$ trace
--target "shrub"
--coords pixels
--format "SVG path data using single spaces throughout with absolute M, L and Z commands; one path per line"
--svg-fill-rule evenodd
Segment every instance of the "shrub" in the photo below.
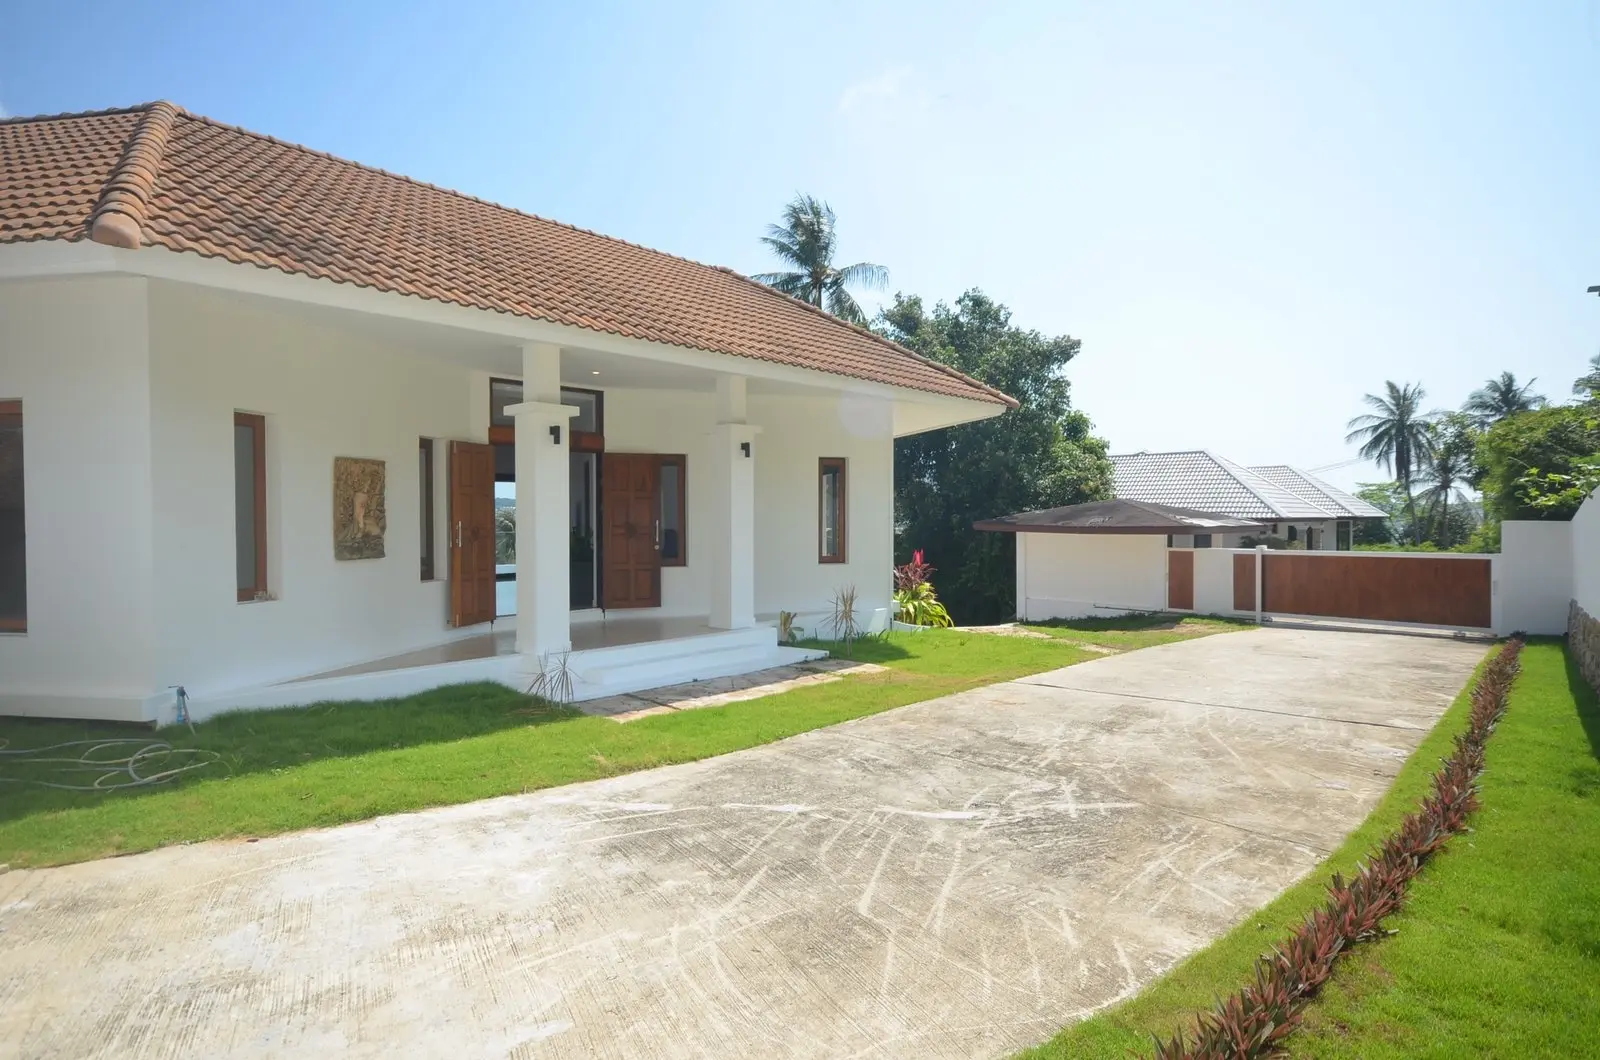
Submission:
M 954 624 L 946 608 L 938 599 L 930 578 L 935 568 L 925 562 L 924 552 L 915 551 L 911 562 L 894 568 L 896 619 L 915 626 L 949 627 Z

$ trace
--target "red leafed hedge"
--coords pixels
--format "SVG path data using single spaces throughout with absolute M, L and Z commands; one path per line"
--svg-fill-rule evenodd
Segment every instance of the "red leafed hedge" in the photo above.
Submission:
M 1347 947 L 1385 935 L 1380 923 L 1402 905 L 1408 885 L 1425 863 L 1452 835 L 1464 830 L 1469 816 L 1478 807 L 1477 780 L 1483 769 L 1485 743 L 1505 710 L 1510 688 L 1518 671 L 1522 640 L 1514 638 L 1485 666 L 1473 690 L 1468 730 L 1455 738 L 1455 750 L 1434 776 L 1432 791 L 1356 872 L 1350 881 L 1335 873 L 1325 906 L 1313 912 L 1283 945 L 1258 960 L 1253 981 L 1198 1019 L 1191 1039 L 1180 1030 L 1171 1041 L 1156 1040 L 1156 1060 L 1248 1060 L 1275 1055 L 1298 1023 L 1306 1005 L 1329 976 L 1336 961 Z

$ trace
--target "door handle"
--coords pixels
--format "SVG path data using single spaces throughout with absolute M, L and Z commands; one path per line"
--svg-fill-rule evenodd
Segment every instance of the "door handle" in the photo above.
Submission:
M 659 552 L 661 547 L 660 536 L 660 520 L 656 519 L 654 523 L 654 549 Z
M 456 525 L 455 545 L 458 550 L 462 547 L 462 521 L 458 521 Z

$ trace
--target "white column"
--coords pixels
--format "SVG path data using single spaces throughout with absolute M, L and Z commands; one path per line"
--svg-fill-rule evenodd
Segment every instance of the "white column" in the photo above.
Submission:
M 552 345 L 530 344 L 523 347 L 523 403 L 506 407 L 516 424 L 516 447 L 517 652 L 534 658 L 570 651 L 569 482 L 569 421 L 579 409 L 560 404 L 560 348 Z
M 761 429 L 747 423 L 746 379 L 730 375 L 717 380 L 717 421 L 711 432 L 710 460 L 706 475 L 708 507 L 704 519 L 706 547 L 700 553 L 707 563 L 710 607 L 709 625 L 723 630 L 754 627 L 754 496 L 755 438 Z

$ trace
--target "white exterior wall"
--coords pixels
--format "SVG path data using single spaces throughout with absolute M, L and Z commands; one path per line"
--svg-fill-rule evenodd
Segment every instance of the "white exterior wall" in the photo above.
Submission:
M 153 669 L 151 456 L 146 280 L 135 278 L 98 278 L 0 284 L 0 399 L 21 399 L 24 419 L 24 483 L 28 627 L 26 633 L 0 633 L 0 713 L 142 719 L 153 709 L 158 682 Z
M 756 439 L 755 526 L 755 604 L 758 615 L 793 610 L 808 633 L 815 632 L 835 593 L 850 585 L 857 591 L 857 619 L 869 630 L 887 628 L 893 588 L 893 460 L 892 411 L 887 404 L 847 398 L 783 398 L 750 396 L 750 420 L 763 429 Z M 846 463 L 846 563 L 819 562 L 819 459 L 842 456 Z
M 1572 598 L 1591 616 L 1600 617 L 1600 494 L 1591 497 L 1582 505 L 1569 525 L 1571 529 Z
M 0 398 L 24 401 L 29 629 L 0 636 L 0 712 L 149 720 L 170 717 L 174 686 L 186 688 L 196 715 L 247 690 L 485 632 L 488 625 L 452 630 L 448 619 L 447 441 L 487 438 L 489 372 L 470 367 L 472 354 L 407 346 L 401 328 L 372 329 L 285 303 L 143 278 L 94 278 L 0 285 Z M 763 616 L 790 609 L 814 630 L 837 588 L 856 586 L 859 617 L 869 629 L 887 625 L 891 598 L 893 413 L 888 402 L 854 397 L 750 394 L 748 416 L 754 427 L 754 610 Z M 686 566 L 663 569 L 663 608 L 640 615 L 702 616 L 710 612 L 706 526 L 714 394 L 618 388 L 584 378 L 577 385 L 603 384 L 608 449 L 687 456 Z M 236 591 L 233 412 L 261 413 L 266 420 L 268 600 L 240 603 Z M 332 558 L 332 465 L 338 455 L 386 461 L 386 557 L 355 562 Z M 823 456 L 847 460 L 847 564 L 818 562 L 818 461 Z M 418 446 L 419 437 L 435 439 L 435 580 L 420 580 Z
M 893 538 L 893 442 L 887 404 L 753 394 L 748 399 L 748 421 L 760 429 L 752 444 L 755 484 L 755 612 L 768 617 L 781 610 L 796 611 L 805 630 L 813 632 L 836 590 L 853 584 L 858 591 L 858 614 L 872 617 L 879 628 L 887 620 L 892 592 Z M 696 516 L 709 511 L 712 431 L 715 418 L 715 394 L 680 391 L 609 389 L 605 390 L 605 432 L 607 451 L 686 455 L 685 565 L 662 568 L 662 608 L 629 612 L 641 615 L 694 616 L 710 614 L 707 532 Z M 846 458 L 846 564 L 819 563 L 819 460 L 824 457 Z
M 1018 616 L 1022 621 L 1124 614 L 1130 612 L 1164 610 L 1168 603 L 1165 535 L 1022 533 L 1017 535 L 1018 567 L 1023 584 L 1019 587 Z
M 1498 616 L 1496 630 L 1501 633 L 1560 634 L 1566 631 L 1570 601 L 1574 598 L 1575 524 L 1570 522 L 1507 521 L 1502 524 L 1502 551 L 1495 561 Z
M 448 554 L 438 541 L 434 582 L 420 580 L 418 438 L 471 439 L 472 372 L 268 305 L 175 285 L 156 284 L 151 294 L 153 446 L 155 463 L 157 684 L 184 686 L 192 697 L 320 672 L 482 631 L 448 628 Z M 259 413 L 266 417 L 268 583 L 273 600 L 241 603 L 236 600 L 233 428 L 235 410 Z M 386 555 L 379 560 L 335 561 L 332 536 L 332 466 L 336 456 L 386 460 Z M 446 451 L 436 451 L 436 527 L 443 533 Z

